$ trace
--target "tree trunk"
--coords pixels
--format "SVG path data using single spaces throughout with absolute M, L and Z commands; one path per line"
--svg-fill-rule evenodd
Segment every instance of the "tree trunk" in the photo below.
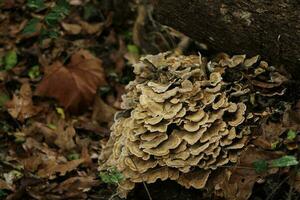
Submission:
M 295 77 L 300 78 L 300 0 L 205 0 L 154 0 L 155 10 L 155 15 L 158 21 L 175 29 L 200 42 L 204 43 L 212 50 L 234 54 L 246 54 L 250 56 L 259 54 L 273 65 L 284 64 L 289 71 L 293 73 Z

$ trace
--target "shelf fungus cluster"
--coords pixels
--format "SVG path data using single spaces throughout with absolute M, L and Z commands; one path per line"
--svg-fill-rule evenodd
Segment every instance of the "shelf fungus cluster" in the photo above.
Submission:
M 273 95 L 282 95 L 285 91 L 282 85 L 286 78 L 264 61 L 260 61 L 258 56 L 248 58 L 244 55 L 238 55 L 230 57 L 226 54 L 220 55 L 210 61 L 200 56 L 173 56 L 166 53 L 155 55 L 144 56 L 139 63 L 134 66 L 135 80 L 129 83 L 127 87 L 127 92 L 123 97 L 123 111 L 116 114 L 111 136 L 104 148 L 100 158 L 100 170 L 105 170 L 111 167 L 115 167 L 124 175 L 124 179 L 119 186 L 121 196 L 126 196 L 127 192 L 134 188 L 135 183 L 153 183 L 159 179 L 163 180 L 171 179 L 188 188 L 204 188 L 211 174 L 221 166 L 237 163 L 240 153 L 248 142 L 251 131 L 250 127 L 263 117 L 273 112 L 271 107 L 260 108 L 259 112 L 254 111 L 257 104 L 257 96 L 268 98 Z

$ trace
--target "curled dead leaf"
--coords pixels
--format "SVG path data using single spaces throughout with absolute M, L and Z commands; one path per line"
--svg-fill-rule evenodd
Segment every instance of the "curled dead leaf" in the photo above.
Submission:
M 79 34 L 82 30 L 81 26 L 76 24 L 73 24 L 62 22 L 61 25 L 66 32 L 73 35 Z
M 81 24 L 82 31 L 92 35 L 93 34 L 100 35 L 104 29 L 105 27 L 105 23 L 93 23 L 93 24 L 85 22 L 86 21 L 80 21 L 80 26 Z
M 6 103 L 6 107 L 9 113 L 12 117 L 21 121 L 22 122 L 26 119 L 32 117 L 37 114 L 41 111 L 41 108 L 33 105 L 32 98 L 32 91 L 29 83 L 24 83 L 21 87 L 18 95 L 16 94 L 13 95 L 13 99 L 9 101 Z
M 39 84 L 36 91 L 36 95 L 42 96 L 46 96 L 56 98 L 62 106 L 71 111 L 77 112 L 88 106 L 93 102 L 96 91 L 99 86 L 106 84 L 105 76 L 104 71 L 102 67 L 102 61 L 94 56 L 86 50 L 80 50 L 71 56 L 71 62 L 65 66 L 59 61 L 55 62 L 46 73 L 43 79 Z

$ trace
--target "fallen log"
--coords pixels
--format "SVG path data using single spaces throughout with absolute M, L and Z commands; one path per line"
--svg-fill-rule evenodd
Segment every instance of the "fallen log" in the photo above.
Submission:
M 300 77 L 300 0 L 275 0 L 271 1 L 267 0 L 205 0 L 154 0 L 154 11 L 157 21 L 171 27 L 200 42 L 206 44 L 208 48 L 219 52 L 221 51 L 233 54 L 246 54 L 251 56 L 259 54 L 269 62 L 275 65 L 282 64 L 299 79 Z

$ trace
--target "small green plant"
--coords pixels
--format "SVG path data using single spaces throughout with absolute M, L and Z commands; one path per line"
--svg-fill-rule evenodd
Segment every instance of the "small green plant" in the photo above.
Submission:
M 271 149 L 273 149 L 273 150 L 277 148 L 279 144 L 279 141 L 274 141 L 276 142 L 271 143 Z
M 60 107 L 56 107 L 56 111 L 62 119 L 65 119 L 65 114 L 64 109 Z
M 40 20 L 36 18 L 32 18 L 34 19 L 29 20 L 26 25 L 22 31 L 23 36 L 24 35 L 27 35 L 37 32 L 38 25 L 40 22 Z
M 7 52 L 4 58 L 4 69 L 7 71 L 11 69 L 17 65 L 18 61 L 18 59 L 16 51 L 12 50 L 13 51 L 9 51 L 8 54 Z
M 123 180 L 124 178 L 124 176 L 115 168 L 111 168 L 106 171 L 102 172 L 101 171 L 99 175 L 101 179 L 104 183 L 111 184 L 117 184 Z
M 47 123 L 47 127 L 53 130 L 56 130 L 57 128 L 57 126 L 53 124 L 49 123 L 48 125 Z
M 42 10 L 47 9 L 47 14 L 43 17 L 45 18 L 41 19 L 34 18 L 28 21 L 22 32 L 23 35 L 27 35 L 39 32 L 40 41 L 49 38 L 57 38 L 59 35 L 59 22 L 65 18 L 69 13 L 70 11 L 70 7 L 69 3 L 65 0 L 60 0 L 56 1 L 55 6 L 51 8 L 47 8 L 45 5 L 44 0 L 27 0 L 27 7 L 31 9 L 35 12 L 38 12 Z M 40 30 L 38 30 L 39 24 L 41 24 L 41 26 Z
M 289 130 L 287 134 L 287 139 L 292 141 L 293 140 L 296 138 L 297 134 L 295 131 L 291 130 Z
M 70 160 L 75 160 L 80 159 L 80 154 L 79 154 L 75 152 L 76 153 L 72 153 L 68 155 L 67 154 L 67 159 Z
M 127 46 L 127 50 L 131 53 L 134 54 L 139 55 L 139 48 L 137 46 L 132 44 L 128 44 Z
M 28 0 L 26 6 L 32 9 L 39 11 L 45 8 L 45 5 L 44 0 Z
M 282 157 L 271 161 L 270 164 L 271 167 L 286 167 L 291 166 L 298 165 L 298 162 L 295 156 L 294 156 L 287 155 Z
M 286 167 L 298 165 L 299 162 L 297 160 L 295 156 L 285 155 L 287 156 L 283 156 L 280 158 L 269 161 L 263 160 L 264 159 L 257 160 L 253 162 L 253 166 L 255 170 L 257 173 L 261 173 L 266 172 L 269 168 L 276 167 Z
M 31 67 L 28 73 L 28 76 L 31 78 L 29 79 L 34 79 L 39 77 L 40 75 L 40 70 L 38 65 L 34 65 L 36 66 Z
M 257 173 L 262 173 L 268 170 L 268 164 L 266 160 L 258 160 L 254 162 L 253 163 L 254 168 Z

